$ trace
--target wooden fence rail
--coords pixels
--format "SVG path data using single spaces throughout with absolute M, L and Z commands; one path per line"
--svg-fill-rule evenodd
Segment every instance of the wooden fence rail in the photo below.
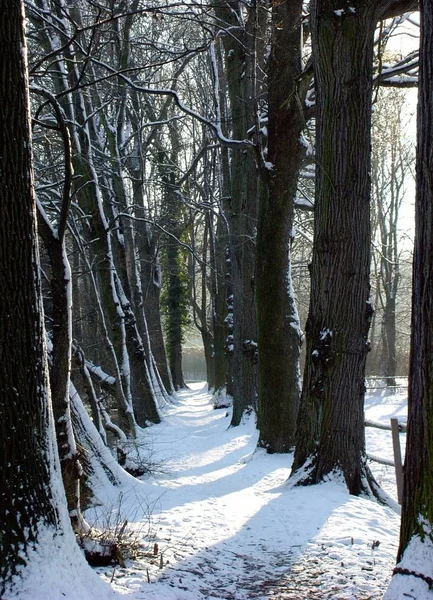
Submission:
M 380 458 L 370 454 L 366 454 L 369 459 L 384 465 L 395 467 L 397 491 L 397 496 L 399 504 L 402 504 L 403 488 L 403 467 L 399 434 L 407 431 L 407 427 L 405 424 L 399 423 L 397 418 L 391 418 L 389 427 L 388 425 L 365 420 L 365 426 L 384 430 L 391 431 L 393 444 L 394 461 Z

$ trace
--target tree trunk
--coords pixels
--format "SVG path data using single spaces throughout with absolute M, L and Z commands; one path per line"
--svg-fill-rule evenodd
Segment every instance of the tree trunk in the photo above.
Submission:
M 227 328 L 226 322 L 227 312 L 227 288 L 225 271 L 227 270 L 226 263 L 226 244 L 220 238 L 221 219 L 220 218 L 217 230 L 216 237 L 215 270 L 214 274 L 216 282 L 216 293 L 212 300 L 213 304 L 213 312 L 212 316 L 213 322 L 214 383 L 213 392 L 216 397 L 227 392 L 228 368 L 228 362 L 226 350 Z
M 384 320 L 383 324 L 384 332 L 384 365 L 384 373 L 386 377 L 386 382 L 387 386 L 396 386 L 397 365 L 396 344 L 396 301 L 395 297 L 387 297 L 384 312 Z
M 180 271 L 180 247 L 178 243 L 170 237 L 167 241 L 167 319 L 166 324 L 167 346 L 168 360 L 174 388 L 176 391 L 187 387 L 184 380 L 182 368 L 182 354 L 184 309 L 183 305 L 184 295 L 182 277 Z
M 290 261 L 294 206 L 299 170 L 304 151 L 300 138 L 304 124 L 298 79 L 302 71 L 302 0 L 273 4 L 273 34 L 269 68 L 268 97 L 268 155 L 269 169 L 264 169 L 261 182 L 256 247 L 256 298 L 259 354 L 258 359 L 259 376 L 258 427 L 260 432 L 259 445 L 271 452 L 289 452 L 294 445 L 301 384 L 299 363 L 301 339 L 302 335 L 292 286 Z
M 51 265 L 51 297 L 52 343 L 50 377 L 50 383 L 57 444 L 63 480 L 71 522 L 74 530 L 78 532 L 82 529 L 83 521 L 80 505 L 80 479 L 81 467 L 72 428 L 70 410 L 69 393 L 71 362 L 72 330 L 72 307 L 71 303 L 72 293 L 71 272 L 64 245 L 64 240 L 57 237 L 42 215 L 39 220 L 41 236 L 47 249 Z
M 257 333 L 254 290 L 255 246 L 255 234 L 257 215 L 258 191 L 258 175 L 254 157 L 244 149 L 233 149 L 230 168 L 231 191 L 227 206 L 226 216 L 229 226 L 229 236 L 233 322 L 233 353 L 231 359 L 231 379 L 233 402 L 232 426 L 239 425 L 244 410 L 257 408 L 258 375 L 257 362 Z M 229 98 L 229 116 L 231 127 L 231 133 L 235 139 L 242 140 L 248 136 L 248 130 L 254 125 L 257 97 L 256 98 L 257 57 L 255 45 L 262 31 L 260 26 L 264 21 L 264 13 L 262 3 L 248 7 L 248 15 L 244 14 L 244 7 L 242 2 L 217 2 L 215 6 L 215 12 L 219 20 L 228 27 L 233 26 L 233 35 L 222 37 L 226 59 L 226 79 Z
M 433 471 L 433 385 L 433 330 L 431 324 L 433 309 L 433 190 L 432 182 L 433 164 L 432 144 L 433 140 L 433 106 L 431 93 L 433 78 L 433 6 L 430 1 L 421 0 L 421 37 L 418 112 L 417 128 L 418 132 L 416 168 L 415 235 L 411 332 L 411 348 L 409 382 L 408 420 L 400 544 L 398 556 L 400 560 L 406 550 L 410 554 L 410 543 L 417 535 L 424 543 L 424 547 L 433 547 L 433 497 L 432 493 Z M 423 574 L 432 576 L 431 564 L 428 573 Z
M 255 301 L 254 296 L 255 236 L 258 184 L 256 167 L 253 157 L 244 151 L 234 149 L 232 159 L 232 188 L 230 219 L 230 229 L 231 279 L 233 302 L 233 346 L 232 369 L 233 403 L 232 426 L 239 425 L 244 411 L 250 408 L 257 409 L 258 374 L 257 365 L 257 335 Z
M 229 259 L 229 234 L 227 221 L 225 216 L 229 209 L 231 182 L 229 157 L 227 148 L 223 147 L 220 149 L 221 167 L 221 185 L 222 207 L 218 216 L 216 231 L 214 235 L 214 262 L 213 277 L 215 277 L 212 318 L 213 324 L 215 379 L 213 393 L 213 401 L 216 406 L 221 403 L 227 404 L 227 395 L 232 396 L 232 354 L 228 349 L 229 322 L 228 311 L 228 297 L 231 293 Z M 219 99 L 223 106 L 226 99 L 226 87 L 221 85 Z M 221 59 L 221 53 L 218 53 L 218 58 Z M 218 64 L 217 69 L 222 65 Z
M 161 319 L 161 311 L 160 302 L 162 279 L 162 272 L 158 253 L 153 236 L 148 230 L 148 224 L 140 223 L 137 227 L 137 231 L 141 241 L 138 242 L 139 252 L 139 258 L 141 265 L 140 274 L 144 308 L 147 319 L 149 336 L 151 349 L 160 375 L 165 388 L 168 393 L 172 394 L 174 390 L 173 383 L 169 367 Z
M 364 416 L 365 364 L 368 347 L 368 332 L 372 311 L 369 280 L 370 254 L 370 126 L 372 91 L 373 38 L 377 17 L 367 1 L 357 3 L 356 10 L 348 8 L 341 13 L 333 0 L 314 0 L 311 5 L 312 40 L 317 111 L 315 229 L 312 265 L 312 285 L 307 330 L 306 364 L 292 477 L 301 484 L 313 484 L 321 481 L 325 476 L 335 472 L 343 475 L 350 493 L 357 495 L 377 488 L 365 461 Z
M 5 0 L 0 11 L 0 42 L 2 49 L 0 64 L 0 116 L 2 125 L 0 129 L 0 278 L 1 285 L 0 320 L 0 378 L 2 392 L 0 396 L 0 416 L 3 432 L 0 451 L 0 514 L 1 532 L 0 555 L 0 595 L 6 594 L 10 587 L 12 578 L 28 564 L 28 551 L 36 552 L 40 535 L 44 528 L 52 528 L 54 534 L 62 534 L 62 524 L 59 508 L 65 498 L 58 495 L 60 476 L 56 453 L 50 399 L 39 273 L 39 261 L 35 226 L 36 222 L 31 157 L 29 106 L 27 89 L 26 56 L 24 33 L 24 11 L 22 2 L 15 0 Z
M 81 450 L 84 476 L 81 482 L 82 503 L 84 508 L 102 502 L 105 496 L 107 485 L 118 487 L 127 476 L 117 461 L 113 460 L 113 456 L 96 429 L 94 423 L 90 418 L 75 387 L 71 384 L 70 394 L 71 398 L 71 413 L 74 433 Z
M 88 95 L 79 90 L 71 97 L 65 95 L 65 91 L 75 87 L 80 77 L 77 66 L 79 60 L 75 54 L 74 45 L 64 46 L 59 53 L 57 31 L 44 26 L 41 30 L 41 44 L 56 57 L 56 67 L 51 80 L 57 96 L 58 95 L 69 124 L 73 149 L 72 160 L 75 178 L 74 183 L 74 191 L 86 214 L 90 215 L 88 227 L 82 228 L 87 234 L 88 247 L 95 251 L 92 257 L 98 277 L 99 290 L 95 289 L 95 295 L 101 294 L 101 298 L 94 297 L 94 303 L 107 313 L 101 316 L 106 345 L 105 357 L 110 363 L 111 370 L 116 373 L 116 396 L 120 420 L 126 432 L 134 436 L 136 424 L 131 404 L 127 358 L 124 319 L 115 288 L 114 277 L 115 270 L 113 259 L 110 234 L 105 216 L 98 175 L 95 166 L 93 142 L 99 138 L 95 131 L 95 121 L 87 117 L 94 112 Z M 56 4 L 50 7 L 42 0 L 37 0 L 41 10 L 48 14 L 51 7 L 54 16 L 58 11 L 58 17 L 66 29 L 64 36 L 68 37 L 69 22 L 64 17 L 63 6 Z M 80 7 L 76 3 L 71 9 L 75 22 L 81 24 Z M 76 123 L 82 123 L 83 127 L 76 127 Z
M 134 216 L 134 206 L 132 200 L 128 195 L 127 184 L 124 172 L 124 157 L 121 150 L 124 134 L 128 125 L 125 114 L 126 110 L 127 92 L 126 84 L 122 81 L 118 93 L 117 110 L 111 121 L 108 117 L 103 118 L 104 130 L 113 164 L 111 170 L 105 173 L 106 183 L 103 187 L 110 192 L 106 195 L 106 204 L 116 221 L 116 233 L 113 237 L 113 249 L 114 259 L 119 277 L 118 284 L 118 294 L 125 316 L 126 340 L 129 355 L 131 392 L 134 409 L 138 424 L 144 427 L 148 421 L 156 423 L 160 422 L 156 404 L 156 395 L 162 395 L 162 390 L 157 389 L 159 385 L 159 379 L 150 377 L 154 369 L 148 341 L 148 332 L 142 303 L 141 284 L 136 263 L 136 237 L 134 229 L 134 220 L 124 215 Z M 123 21 L 119 35 L 114 31 L 115 47 L 119 70 L 125 70 L 131 62 L 129 40 L 133 23 L 133 16 L 138 0 L 134 0 L 131 7 L 131 13 Z M 113 24 L 114 28 L 120 26 L 118 22 Z M 98 104 L 104 104 L 98 97 Z

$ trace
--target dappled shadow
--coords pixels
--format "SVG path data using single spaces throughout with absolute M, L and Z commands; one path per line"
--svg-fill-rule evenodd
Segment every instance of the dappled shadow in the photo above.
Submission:
M 167 409 L 165 422 L 149 430 L 156 453 L 165 458 L 169 472 L 146 480 L 136 488 L 135 493 L 146 495 L 146 503 L 152 507 L 152 533 L 146 544 L 157 544 L 157 555 L 144 565 L 134 561 L 128 568 L 104 574 L 109 578 L 134 577 L 134 588 L 148 600 L 166 598 L 167 585 L 173 590 L 173 598 L 239 600 L 267 599 L 294 600 L 326 598 L 360 600 L 377 598 L 367 580 L 383 571 L 380 554 L 371 559 L 371 550 L 366 550 L 365 535 L 353 531 L 352 519 L 367 530 L 377 532 L 377 540 L 385 536 L 379 522 L 369 522 L 369 511 L 355 503 L 342 485 L 331 481 L 310 488 L 287 486 L 292 455 L 268 455 L 262 450 L 256 450 L 257 433 L 251 421 L 238 428 L 228 429 L 229 419 L 220 411 L 212 411 L 207 393 L 188 392 L 187 398 L 179 397 L 176 407 Z M 349 526 L 333 526 L 333 514 L 343 508 Z

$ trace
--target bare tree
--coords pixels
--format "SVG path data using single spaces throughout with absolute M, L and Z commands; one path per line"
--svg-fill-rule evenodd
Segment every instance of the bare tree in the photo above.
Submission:
M 309 79 L 303 72 L 303 47 L 302 0 L 292 2 L 273 3 L 271 47 L 268 72 L 268 142 L 266 161 L 261 167 L 260 195 L 257 234 L 256 272 L 255 278 L 258 331 L 259 390 L 258 405 L 258 427 L 260 431 L 259 444 L 271 452 L 288 452 L 294 447 L 296 423 L 301 387 L 299 360 L 302 335 L 295 301 L 291 270 L 291 251 L 295 200 L 300 166 L 305 150 L 301 135 L 306 123 L 303 106 Z
M 377 271 L 375 290 L 375 331 L 380 326 L 377 322 L 381 316 L 380 331 L 378 342 L 372 338 L 372 349 L 379 374 L 386 377 L 387 385 L 391 386 L 396 385 L 395 378 L 397 374 L 397 304 L 399 300 L 399 292 L 404 248 L 400 233 L 402 204 L 406 190 L 406 183 L 413 159 L 411 144 L 402 137 L 405 96 L 397 90 L 385 90 L 378 96 L 373 119 L 372 188 L 373 209 L 372 214 L 374 229 L 373 234 L 373 256 Z
M 311 4 L 311 23 L 317 117 L 316 126 L 316 163 L 315 228 L 312 267 L 312 286 L 307 331 L 306 361 L 292 478 L 299 484 L 314 484 L 333 473 L 341 473 L 351 494 L 367 493 L 381 495 L 368 467 L 365 456 L 364 420 L 365 365 L 368 348 L 368 331 L 373 310 L 370 295 L 370 159 L 374 32 L 378 20 L 403 6 L 386 0 L 362 0 L 353 7 L 342 8 L 333 0 L 314 0 Z
M 415 247 L 414 251 L 410 372 L 409 377 L 408 428 L 405 464 L 401 530 L 398 556 L 399 564 L 394 571 L 394 577 L 384 598 L 390 599 L 407 597 L 419 585 L 418 597 L 432 587 L 433 575 L 430 561 L 423 558 L 431 554 L 433 546 L 433 506 L 431 488 L 433 473 L 433 457 L 431 452 L 433 437 L 431 418 L 433 407 L 433 373 L 432 364 L 433 342 L 431 322 L 433 311 L 433 234 L 432 230 L 433 216 L 433 190 L 432 183 L 433 161 L 432 149 L 433 133 L 433 108 L 431 92 L 433 79 L 433 7 L 431 2 L 420 0 L 421 22 L 420 63 L 417 129 L 415 229 Z
M 48 378 L 47 360 L 39 275 L 39 261 L 36 232 L 36 222 L 31 155 L 29 110 L 26 65 L 26 46 L 24 36 L 24 12 L 22 2 L 15 0 L 6 0 L 0 15 L 0 43 L 6 50 L 0 58 L 0 84 L 2 91 L 0 106 L 2 125 L 0 132 L 0 211 L 1 215 L 0 274 L 2 301 L 0 305 L 0 319 L 2 324 L 0 336 L 0 383 L 1 387 L 0 412 L 4 432 L 0 455 L 1 469 L 0 516 L 1 524 L 0 565 L 0 594 L 8 593 L 13 577 L 28 564 L 28 551 L 37 547 L 43 533 L 51 530 L 52 538 L 61 537 L 68 524 L 63 521 L 65 500 L 61 487 L 61 477 L 56 448 Z M 65 540 L 74 541 L 72 536 L 65 536 Z

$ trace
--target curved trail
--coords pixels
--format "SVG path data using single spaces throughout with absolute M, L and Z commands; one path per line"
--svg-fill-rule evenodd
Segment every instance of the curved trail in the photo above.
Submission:
M 151 523 L 152 543 L 158 543 L 158 556 L 150 563 L 135 563 L 133 568 L 119 569 L 114 580 L 114 588 L 135 598 L 185 600 L 215 599 L 234 600 L 266 599 L 295 600 L 322 598 L 363 600 L 381 598 L 392 570 L 398 536 L 398 517 L 391 510 L 364 499 L 350 497 L 339 483 L 331 482 L 312 488 L 290 488 L 286 484 L 290 471 L 291 455 L 269 455 L 256 449 L 257 433 L 252 417 L 238 428 L 229 428 L 230 418 L 227 410 L 213 410 L 209 395 L 196 385 L 192 390 L 178 393 L 178 402 L 165 409 L 163 423 L 146 431 L 151 458 L 162 466 L 163 472 L 145 480 L 143 486 L 136 489 L 136 494 L 146 494 L 146 501 L 151 507 Z M 381 544 L 373 549 L 373 540 L 380 540 Z

